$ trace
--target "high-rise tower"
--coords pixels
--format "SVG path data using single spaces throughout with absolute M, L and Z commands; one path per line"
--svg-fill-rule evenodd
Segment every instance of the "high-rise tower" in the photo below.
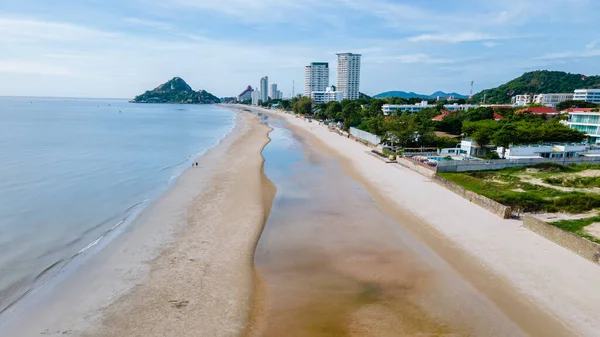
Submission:
M 345 53 L 337 54 L 338 58 L 337 65 L 337 90 L 344 92 L 344 99 L 354 100 L 359 98 L 360 94 L 360 78 L 361 58 L 361 54 Z

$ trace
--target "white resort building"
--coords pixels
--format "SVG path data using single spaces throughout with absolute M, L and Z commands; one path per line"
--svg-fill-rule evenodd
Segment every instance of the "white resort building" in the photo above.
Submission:
M 310 96 L 313 100 L 315 104 L 320 104 L 327 103 L 332 101 L 336 101 L 341 102 L 344 98 L 344 93 L 336 90 L 335 86 L 329 86 L 323 91 L 315 91 L 311 92 L 311 96 Z
M 320 92 L 324 92 L 329 85 L 329 64 L 326 62 L 312 62 L 310 65 L 305 67 L 305 86 L 304 95 L 310 98 L 312 91 Z
M 594 112 L 592 108 L 574 108 L 566 110 L 569 115 L 566 124 L 573 129 L 583 132 L 590 137 L 590 143 L 595 144 L 600 144 L 600 112 Z
M 428 104 L 428 101 L 423 101 L 414 105 L 406 104 L 386 104 L 382 106 L 382 110 L 385 116 L 397 111 L 400 112 L 405 112 L 407 111 L 412 113 L 419 112 L 425 109 L 430 108 L 434 108 L 437 106 L 432 104 Z M 469 109 L 479 107 L 478 105 L 468 104 L 459 104 L 456 103 L 452 104 L 448 104 L 444 105 L 444 109 L 451 112 L 458 111 L 465 111 Z
M 573 99 L 576 100 L 584 101 L 594 103 L 600 103 L 600 89 L 579 89 L 575 90 Z
M 573 93 L 549 93 L 547 94 L 543 94 L 531 95 L 527 94 L 523 95 L 517 95 L 512 97 L 512 101 L 513 105 L 518 106 L 525 106 L 529 105 L 533 103 L 543 105 L 549 107 L 556 107 L 556 105 L 564 101 L 571 100 L 575 97 Z
M 360 94 L 360 80 L 361 58 L 361 54 L 345 53 L 337 54 L 338 58 L 337 63 L 337 90 L 344 92 L 344 99 L 354 100 L 359 98 Z

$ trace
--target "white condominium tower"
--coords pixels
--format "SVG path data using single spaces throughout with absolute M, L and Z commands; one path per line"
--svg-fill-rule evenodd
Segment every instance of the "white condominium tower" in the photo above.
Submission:
M 279 94 L 278 87 L 277 83 L 271 83 L 269 86 L 269 95 L 270 99 L 279 99 Z
M 338 58 L 337 65 L 337 90 L 344 92 L 344 99 L 354 100 L 359 98 L 360 92 L 360 78 L 361 56 L 360 54 L 346 53 L 337 54 Z
M 305 71 L 305 86 L 304 95 L 310 97 L 312 92 L 316 91 L 320 92 L 325 91 L 329 84 L 329 64 L 326 62 L 313 62 L 308 66 L 306 66 Z
M 268 76 L 264 76 L 266 77 L 261 78 L 260 83 L 260 94 L 261 92 L 260 98 L 262 102 L 267 102 L 268 100 L 269 95 L 269 90 L 268 86 L 269 86 Z

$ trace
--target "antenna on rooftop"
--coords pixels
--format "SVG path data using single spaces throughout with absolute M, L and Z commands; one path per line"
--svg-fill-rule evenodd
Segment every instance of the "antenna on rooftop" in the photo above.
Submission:
M 469 100 L 470 99 L 472 99 L 473 93 L 474 81 L 471 81 L 470 88 Z

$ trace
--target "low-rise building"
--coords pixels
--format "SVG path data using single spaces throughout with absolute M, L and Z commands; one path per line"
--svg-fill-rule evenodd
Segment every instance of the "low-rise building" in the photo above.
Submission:
M 533 96 L 528 94 L 523 94 L 525 95 L 517 95 L 513 96 L 511 100 L 513 105 L 518 106 L 526 106 L 531 104 L 533 100 Z
M 567 100 L 571 100 L 575 97 L 573 93 L 549 93 L 545 94 L 529 95 L 531 94 L 517 95 L 512 97 L 512 102 L 514 106 L 527 106 L 531 104 L 537 104 L 546 106 L 554 108 L 557 104 Z
M 596 103 L 600 103 L 600 89 L 577 89 L 576 91 L 575 89 L 573 100 L 585 101 L 587 102 Z
M 413 105 L 407 104 L 386 104 L 382 106 L 382 110 L 384 115 L 388 115 L 394 112 L 399 111 L 403 112 L 407 111 L 412 113 L 419 112 L 425 109 L 430 108 L 435 108 L 437 105 L 429 104 L 427 100 Z M 461 111 L 465 111 L 469 109 L 479 107 L 478 105 L 468 104 L 459 104 L 456 103 L 452 104 L 447 104 L 443 106 L 445 110 L 452 112 Z
M 567 125 L 571 128 L 585 133 L 586 135 L 590 137 L 589 142 L 593 144 L 600 144 L 600 112 L 596 111 L 598 109 L 584 108 L 570 108 L 572 109 L 567 109 L 569 116 L 567 121 Z
M 495 145 L 490 144 L 482 146 L 478 144 L 475 140 L 469 138 L 465 138 L 461 140 L 460 148 L 460 152 L 468 156 L 484 156 L 490 153 L 496 149 Z
M 325 104 L 329 102 L 336 101 L 341 102 L 344 98 L 344 92 L 336 90 L 335 86 L 328 86 L 325 91 L 315 91 L 311 92 L 311 97 L 315 104 Z
M 534 103 L 542 105 L 549 107 L 555 108 L 557 104 L 569 100 L 573 100 L 575 94 L 571 93 L 550 93 L 546 94 L 539 94 L 534 97 Z
M 512 145 L 508 148 L 498 147 L 496 150 L 500 157 L 506 159 L 527 159 L 550 158 L 566 158 L 577 157 L 588 151 L 589 147 L 585 144 L 569 143 L 552 144 L 548 143 L 546 144 L 536 144 Z

